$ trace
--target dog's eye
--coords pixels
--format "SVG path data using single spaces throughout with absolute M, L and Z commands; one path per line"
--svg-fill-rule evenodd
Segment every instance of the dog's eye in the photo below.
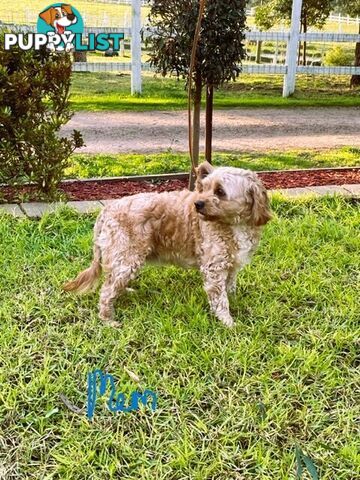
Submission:
M 59 19 L 60 18 L 60 14 L 58 13 L 56 13 L 55 16 L 56 19 Z
M 216 196 L 220 197 L 224 197 L 226 195 L 224 191 L 221 187 L 217 187 L 214 193 L 215 193 Z

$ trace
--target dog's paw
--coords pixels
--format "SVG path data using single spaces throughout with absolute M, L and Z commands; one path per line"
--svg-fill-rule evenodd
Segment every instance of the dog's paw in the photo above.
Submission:
M 229 315 L 230 316 L 225 316 L 219 319 L 222 321 L 222 322 L 226 327 L 231 328 L 234 326 L 234 322 L 233 318 Z
M 99 312 L 99 316 L 102 321 L 105 325 L 110 326 L 114 328 L 118 328 L 122 325 L 118 322 L 114 320 L 114 307 L 108 308 L 101 307 Z
M 102 319 L 103 322 L 105 326 L 108 326 L 113 328 L 117 328 L 121 327 L 121 323 L 117 321 L 110 319 L 104 320 L 106 319 Z

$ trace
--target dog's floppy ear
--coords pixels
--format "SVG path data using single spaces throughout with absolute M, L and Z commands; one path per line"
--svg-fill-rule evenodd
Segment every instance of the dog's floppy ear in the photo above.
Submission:
M 66 11 L 66 13 L 71 15 L 72 14 L 73 14 L 71 5 L 67 4 L 61 4 L 61 8 Z
M 207 176 L 211 173 L 213 172 L 214 168 L 208 161 L 205 161 L 197 167 L 196 172 L 197 178 L 200 180 L 204 179 Z
M 54 16 L 54 7 L 49 7 L 48 9 L 44 11 L 39 14 L 39 17 L 45 21 L 48 25 L 52 25 L 53 24 Z
M 203 190 L 202 184 L 202 180 L 208 176 L 214 169 L 210 163 L 206 161 L 205 161 L 196 168 L 196 180 L 195 187 L 196 191 L 200 192 L 200 194 Z
M 270 221 L 272 217 L 269 205 L 269 201 L 266 189 L 263 186 L 260 182 L 254 182 L 249 188 L 247 192 L 250 198 L 251 208 L 250 219 L 250 223 L 255 226 L 260 226 L 264 225 Z

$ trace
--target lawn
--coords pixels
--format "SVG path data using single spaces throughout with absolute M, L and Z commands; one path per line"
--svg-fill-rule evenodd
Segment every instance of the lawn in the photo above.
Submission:
M 322 76 L 298 75 L 296 94 L 289 98 L 282 98 L 282 89 L 283 75 L 244 75 L 235 82 L 226 85 L 215 94 L 215 108 L 252 107 L 299 107 L 314 106 L 360 106 L 360 89 L 349 89 L 349 76 Z M 130 74 L 104 73 L 74 73 L 71 94 L 71 106 L 76 110 L 103 111 L 101 110 L 133 111 L 185 109 L 187 105 L 187 97 L 183 81 L 179 81 L 174 78 L 162 78 L 149 73 L 143 75 L 143 94 L 139 96 L 130 96 Z
M 230 303 L 237 327 L 230 332 L 210 315 L 198 272 L 178 269 L 147 267 L 133 285 L 136 290 L 121 299 L 116 313 L 123 327 L 116 330 L 103 325 L 97 317 L 97 293 L 80 298 L 61 292 L 61 284 L 87 265 L 91 257 L 92 216 L 81 217 L 67 209 L 45 217 L 39 222 L 2 217 L 0 221 L 0 292 L 1 344 L 0 433 L 3 477 L 21 479 L 51 479 L 194 480 L 286 480 L 295 478 L 297 447 L 307 454 L 323 480 L 354 480 L 359 478 L 360 463 L 357 419 L 359 415 L 359 300 L 358 289 L 360 256 L 360 219 L 358 202 L 337 198 L 307 199 L 292 202 L 276 196 L 272 202 L 275 218 L 266 228 L 261 244 L 252 264 L 238 276 L 238 295 Z M 86 404 L 86 376 L 97 367 L 114 375 L 118 382 L 118 391 L 128 394 L 138 387 L 125 372 L 124 366 L 139 375 L 142 386 L 157 392 L 159 408 L 153 413 L 145 409 L 138 413 L 111 414 L 102 401 L 98 403 L 93 421 L 71 411 L 58 399 L 63 393 L 73 405 L 83 409 Z
M 169 152 L 160 154 L 73 154 L 70 164 L 65 173 L 66 178 L 79 178 L 102 177 L 155 174 L 185 172 L 189 170 L 189 155 L 182 153 Z M 324 151 L 308 150 L 303 150 L 279 152 L 232 153 L 234 154 L 215 153 L 213 163 L 217 166 L 223 165 L 249 169 L 256 171 L 267 170 L 278 170 L 350 166 L 359 166 L 360 154 L 360 149 L 353 147 L 344 147 L 339 149 L 332 149 Z

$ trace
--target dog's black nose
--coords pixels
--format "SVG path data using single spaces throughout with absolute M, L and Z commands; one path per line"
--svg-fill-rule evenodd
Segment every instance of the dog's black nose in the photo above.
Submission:
M 205 202 L 203 201 L 196 201 L 195 204 L 196 210 L 198 211 L 202 210 L 205 206 Z
M 75 15 L 73 14 L 67 14 L 67 18 L 71 21 L 73 21 L 75 19 Z

